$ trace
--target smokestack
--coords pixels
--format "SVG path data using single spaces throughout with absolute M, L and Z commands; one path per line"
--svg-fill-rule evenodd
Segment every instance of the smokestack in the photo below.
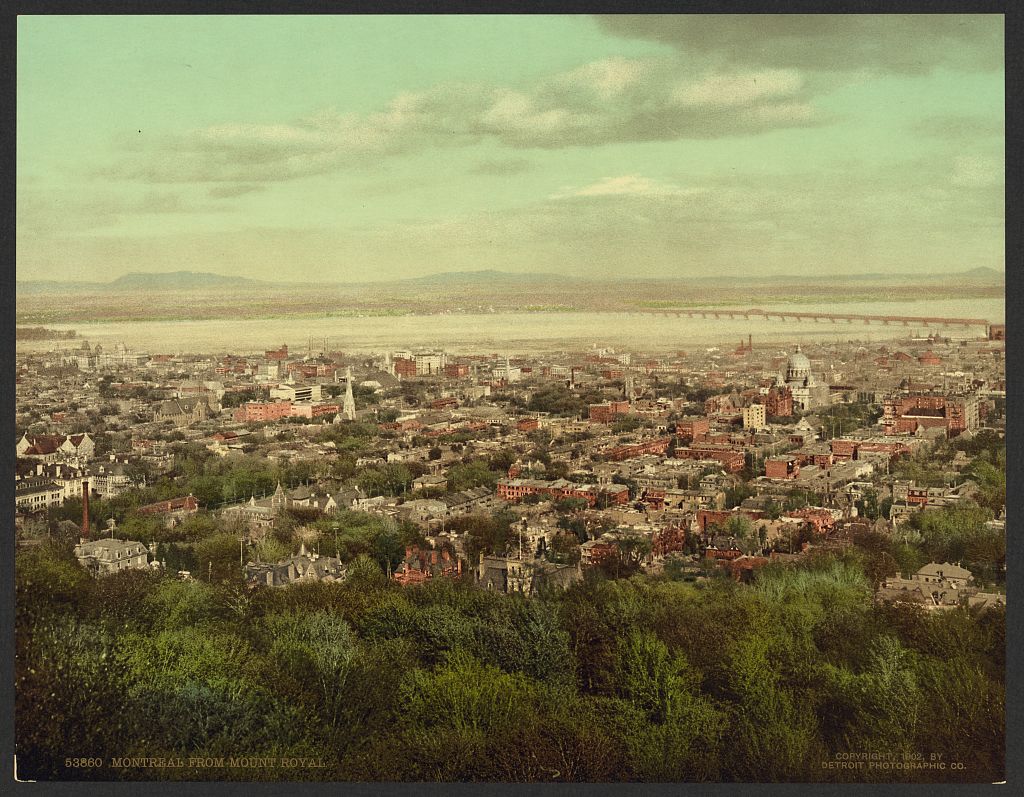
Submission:
M 89 537 L 89 484 L 88 480 L 83 480 L 82 485 L 83 508 L 82 527 L 81 533 L 82 539 L 87 541 Z
M 748 334 L 748 352 L 752 352 L 752 334 Z

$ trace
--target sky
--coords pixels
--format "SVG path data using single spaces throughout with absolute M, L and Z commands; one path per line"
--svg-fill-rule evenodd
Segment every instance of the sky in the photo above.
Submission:
M 642 278 L 885 272 L 933 273 L 1004 267 L 1004 110 L 1003 19 L 996 15 L 875 15 L 469 16 L 21 16 L 18 25 L 17 174 L 17 279 L 109 280 L 126 273 L 189 270 L 293 282 L 359 282 L 481 269 Z

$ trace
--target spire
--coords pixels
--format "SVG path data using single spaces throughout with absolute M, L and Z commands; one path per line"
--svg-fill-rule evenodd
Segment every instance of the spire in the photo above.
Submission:
M 343 406 L 343 412 L 347 420 L 354 421 L 356 417 L 356 410 L 353 393 L 352 384 L 353 380 L 351 366 L 348 366 L 346 370 L 346 389 Z

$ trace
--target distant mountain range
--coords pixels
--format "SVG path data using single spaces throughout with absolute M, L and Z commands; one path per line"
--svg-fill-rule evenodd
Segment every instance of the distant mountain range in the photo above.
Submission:
M 22 295 L 50 293 L 63 294 L 137 292 L 184 292 L 216 289 L 225 292 L 279 289 L 291 287 L 309 289 L 309 284 L 275 282 L 203 272 L 178 271 L 157 273 L 132 273 L 123 275 L 109 282 L 38 280 L 17 281 L 16 290 Z M 615 283 L 635 281 L 637 276 L 605 277 L 567 275 L 548 273 L 519 273 L 488 269 L 484 270 L 436 273 L 419 277 L 360 283 L 320 283 L 324 287 L 345 287 L 395 285 L 480 288 L 496 284 L 513 282 L 520 286 L 550 286 L 556 284 L 570 284 L 585 281 Z M 765 275 L 734 278 L 736 285 L 772 285 L 820 283 L 912 283 L 916 282 L 941 283 L 967 282 L 995 284 L 1005 282 L 1004 272 L 986 266 L 961 272 L 928 274 L 890 273 L 795 275 Z M 643 281 L 665 283 L 722 283 L 723 276 L 694 277 L 642 277 Z
M 65 282 L 53 280 L 17 281 L 16 288 L 19 293 L 90 293 L 154 291 L 189 291 L 213 288 L 225 288 L 254 287 L 271 284 L 247 278 L 233 277 L 205 272 L 177 271 L 156 273 L 131 273 L 123 275 L 109 282 L 89 282 L 83 281 Z

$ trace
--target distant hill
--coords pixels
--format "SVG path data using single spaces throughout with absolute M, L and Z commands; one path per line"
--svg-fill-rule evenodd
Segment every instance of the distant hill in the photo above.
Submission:
M 203 272 L 178 271 L 157 273 L 129 273 L 108 282 L 39 280 L 19 281 L 15 285 L 19 295 L 139 292 L 179 292 L 217 290 L 228 293 L 239 290 L 308 289 L 308 284 L 277 282 Z M 321 289 L 344 289 L 355 292 L 380 286 L 455 289 L 462 287 L 478 292 L 490 286 L 500 285 L 504 288 L 513 283 L 520 289 L 563 286 L 580 282 L 610 284 L 632 283 L 638 278 L 626 275 L 611 276 L 593 275 L 586 276 L 549 273 L 522 273 L 485 269 L 484 270 L 444 272 L 417 277 L 370 282 L 320 282 Z M 792 275 L 751 275 L 729 278 L 737 286 L 857 283 L 897 284 L 932 283 L 954 284 L 960 282 L 1002 284 L 1005 279 L 1003 271 L 985 267 L 959 272 L 923 274 L 891 273 Z M 722 275 L 705 275 L 693 277 L 661 275 L 643 278 L 644 283 L 671 286 L 681 283 L 698 284 L 721 284 Z
M 258 287 L 267 283 L 249 278 L 228 276 L 205 272 L 178 271 L 176 272 L 150 273 L 132 273 L 121 276 L 106 285 L 109 289 L 118 291 L 159 290 L 187 291 L 214 288 Z
M 51 293 L 57 294 L 150 291 L 192 291 L 213 288 L 225 289 L 234 288 L 255 288 L 274 284 L 248 278 L 228 276 L 206 272 L 179 271 L 154 273 L 131 273 L 123 275 L 109 282 L 38 280 L 16 281 L 16 290 L 21 295 Z

